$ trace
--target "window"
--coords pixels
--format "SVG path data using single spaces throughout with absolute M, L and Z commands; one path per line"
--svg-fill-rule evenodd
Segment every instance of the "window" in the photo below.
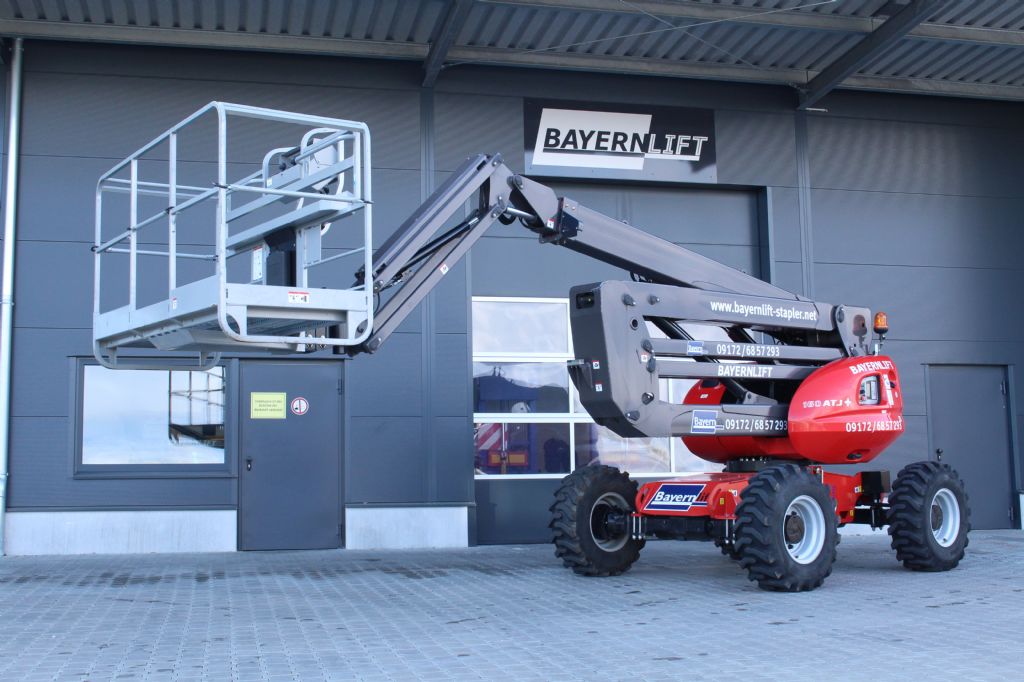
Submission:
M 569 324 L 569 308 L 567 299 L 474 297 L 472 305 L 475 468 L 477 477 L 561 477 L 575 468 L 598 461 L 637 474 L 660 475 L 720 468 L 691 454 L 679 438 L 622 438 L 593 422 L 582 406 L 566 369 L 566 361 L 573 358 Z M 663 380 L 660 398 L 681 403 L 693 380 Z M 660 334 L 651 327 L 652 335 Z
M 225 379 L 223 366 L 206 371 L 169 370 L 111 370 L 95 365 L 83 365 L 81 374 L 80 469 L 100 472 L 106 468 L 161 467 L 179 468 L 183 465 L 197 465 L 201 468 L 222 469 L 225 462 Z

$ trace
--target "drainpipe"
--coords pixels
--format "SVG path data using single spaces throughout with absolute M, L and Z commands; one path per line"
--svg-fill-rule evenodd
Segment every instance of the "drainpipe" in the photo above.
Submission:
M 0 293 L 0 556 L 6 554 L 5 547 L 6 492 L 7 487 L 10 434 L 10 409 L 14 282 L 16 231 L 16 204 L 18 184 L 18 164 L 19 156 L 23 45 L 23 38 L 15 38 L 11 57 L 8 120 L 7 157 L 3 212 L 4 233 L 3 248 L 3 275 Z

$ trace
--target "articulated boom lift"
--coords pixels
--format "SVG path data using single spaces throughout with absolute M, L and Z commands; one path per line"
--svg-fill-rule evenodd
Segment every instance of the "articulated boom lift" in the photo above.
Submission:
M 827 465 L 870 463 L 904 431 L 902 388 L 893 359 L 880 354 L 887 319 L 865 308 L 810 301 L 602 214 L 510 170 L 497 154 L 469 158 L 370 255 L 369 133 L 362 124 L 214 103 L 203 109 L 218 112 L 223 138 L 227 113 L 316 126 L 297 147 L 272 150 L 258 172 L 230 184 L 226 177 L 225 144 L 220 144 L 220 173 L 213 189 L 189 186 L 187 201 L 216 200 L 218 217 L 214 277 L 179 287 L 170 279 L 167 298 L 139 312 L 133 291 L 128 306 L 103 312 L 98 273 L 95 342 L 101 363 L 118 367 L 117 351 L 124 346 L 201 351 L 203 363 L 215 362 L 217 349 L 258 348 L 279 352 L 308 352 L 326 347 L 350 356 L 374 352 L 493 224 L 519 224 L 540 239 L 627 270 L 632 279 L 580 285 L 570 291 L 570 318 L 575 356 L 567 370 L 593 420 L 624 437 L 681 437 L 693 454 L 723 465 L 723 471 L 636 484 L 626 473 L 598 463 L 578 469 L 564 479 L 551 508 L 553 541 L 564 565 L 583 575 L 616 575 L 630 568 L 648 538 L 711 539 L 765 589 L 795 591 L 817 588 L 830 573 L 842 524 L 857 523 L 888 528 L 899 560 L 913 570 L 951 570 L 963 556 L 970 525 L 966 494 L 958 475 L 947 465 L 924 461 L 905 467 L 891 486 L 888 471 L 861 471 L 847 476 L 823 469 Z M 173 234 L 177 195 L 172 160 L 167 182 L 140 182 L 135 155 L 114 169 L 131 169 L 127 181 L 104 176 L 97 191 L 127 191 L 131 196 L 131 221 L 119 240 L 105 239 L 98 208 L 96 260 L 109 251 L 128 253 L 134 278 L 139 226 L 136 195 L 143 190 L 169 198 L 168 229 Z M 332 221 L 360 211 L 364 218 L 363 247 L 325 258 L 319 241 Z M 362 259 L 350 288 L 340 290 L 310 288 L 310 269 L 353 253 Z M 663 399 L 662 379 L 696 379 L 681 405 Z M 233 227 L 234 218 L 275 203 L 282 206 L 272 218 Z M 251 260 L 247 281 L 231 283 L 227 261 L 239 254 Z M 241 207 L 231 206 L 231 195 L 244 191 L 258 196 Z M 141 150 L 177 135 L 177 127 Z

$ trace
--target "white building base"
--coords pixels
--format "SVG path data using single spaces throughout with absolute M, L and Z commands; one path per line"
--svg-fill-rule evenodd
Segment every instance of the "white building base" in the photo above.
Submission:
M 8 512 L 6 516 L 6 555 L 149 553 L 228 552 L 237 550 L 237 513 L 233 510 L 208 510 L 204 511 L 71 511 L 49 512 Z
M 345 514 L 345 548 L 350 549 L 395 549 L 468 547 L 468 509 L 464 506 L 447 507 L 347 507 Z

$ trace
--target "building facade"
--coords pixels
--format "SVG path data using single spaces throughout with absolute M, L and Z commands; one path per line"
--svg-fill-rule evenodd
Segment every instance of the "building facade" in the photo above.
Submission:
M 876 465 L 895 471 L 912 461 L 941 457 L 961 471 L 971 496 L 975 528 L 1020 527 L 1020 362 L 1024 360 L 1024 272 L 1017 254 L 1024 249 L 1024 109 L 1017 103 L 843 91 L 830 94 L 827 111 L 795 112 L 790 90 L 779 86 L 464 65 L 424 89 L 418 63 L 176 48 L 26 41 L 16 251 L 10 468 L 6 523 L 8 553 L 130 552 L 341 547 L 354 548 L 544 542 L 551 495 L 565 472 L 599 458 L 639 477 L 701 470 L 706 465 L 670 439 L 625 442 L 596 427 L 577 403 L 563 366 L 572 356 L 567 297 L 573 284 L 628 277 L 628 273 L 546 244 L 516 226 L 495 226 L 376 354 L 342 362 L 325 354 L 292 359 L 236 354 L 209 372 L 181 370 L 111 372 L 96 365 L 91 348 L 93 208 L 96 180 L 117 161 L 203 105 L 215 99 L 367 122 L 373 135 L 374 233 L 382 241 L 469 155 L 499 152 L 511 168 L 527 170 L 531 106 L 563 102 L 572 110 L 676 113 L 697 111 L 709 121 L 714 170 L 684 180 L 597 173 L 542 173 L 558 192 L 689 249 L 814 299 L 886 310 L 892 329 L 885 346 L 902 370 L 907 430 Z M 279 423 L 256 418 L 253 393 L 284 393 L 290 409 Z

